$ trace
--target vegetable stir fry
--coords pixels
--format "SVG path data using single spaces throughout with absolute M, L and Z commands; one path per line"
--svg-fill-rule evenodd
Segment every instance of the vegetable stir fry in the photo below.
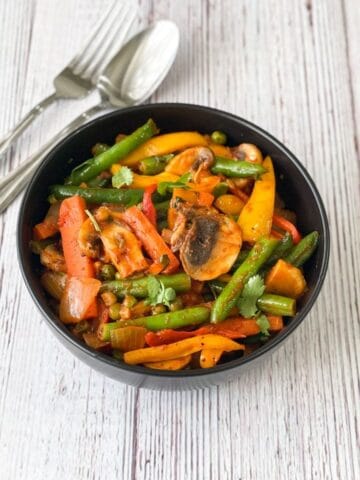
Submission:
M 150 120 L 130 135 L 118 135 L 113 146 L 99 143 L 93 146 L 91 158 L 74 169 L 62 185 L 51 185 L 49 198 L 50 206 L 46 217 L 33 228 L 32 251 L 39 256 L 42 267 L 41 282 L 49 297 L 49 301 L 63 323 L 90 347 L 103 352 L 131 365 L 141 365 L 152 369 L 175 370 L 191 368 L 207 368 L 250 353 L 279 332 L 296 312 L 296 302 L 307 289 L 302 267 L 317 247 L 318 232 L 306 232 L 305 237 L 297 230 L 295 214 L 287 209 L 276 191 L 276 179 L 272 160 L 254 145 L 245 143 L 230 148 L 225 132 L 215 131 L 210 136 L 188 131 L 160 134 L 154 122 Z

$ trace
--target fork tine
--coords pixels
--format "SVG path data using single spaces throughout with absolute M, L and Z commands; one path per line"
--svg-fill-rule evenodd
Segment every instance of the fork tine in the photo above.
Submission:
M 114 54 L 125 41 L 131 25 L 133 24 L 136 17 L 136 9 L 132 8 L 129 2 L 119 2 L 116 9 L 113 10 L 112 16 L 97 37 L 91 46 L 84 54 L 81 62 L 74 73 L 82 76 L 86 78 L 91 78 L 99 73 L 99 69 L 101 65 L 106 65 Z
M 97 25 L 95 31 L 90 34 L 80 51 L 76 54 L 70 62 L 69 65 L 70 68 L 75 69 L 81 61 L 83 56 L 85 53 L 93 43 L 98 35 L 102 30 L 109 19 L 112 16 L 113 6 L 119 3 L 115 0 L 109 7 L 105 12 L 101 19 Z
M 124 2 L 126 6 L 126 1 L 119 0 L 112 3 L 109 9 L 103 19 L 99 28 L 96 29 L 96 34 L 93 35 L 90 40 L 83 49 L 81 53 L 78 57 L 77 65 L 72 66 L 73 71 L 76 75 L 80 75 L 84 71 L 88 64 L 93 54 L 101 45 L 108 34 L 112 27 L 115 23 L 119 15 L 120 5 L 122 9 L 124 5 Z
M 102 46 L 96 53 L 93 58 L 89 67 L 86 71 L 86 75 L 91 78 L 96 82 L 97 78 L 118 50 L 119 46 L 123 45 L 130 36 L 136 19 L 136 13 L 129 12 L 127 16 L 126 22 L 123 22 L 122 26 L 119 26 L 111 32 Z

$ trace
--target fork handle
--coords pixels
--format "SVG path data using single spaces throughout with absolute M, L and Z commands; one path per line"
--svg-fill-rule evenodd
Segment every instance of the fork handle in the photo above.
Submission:
M 26 114 L 13 129 L 6 134 L 5 137 L 0 140 L 0 157 L 10 147 L 11 143 L 15 141 L 26 128 L 31 124 L 34 119 L 38 116 L 49 106 L 58 98 L 55 92 L 41 101 Z
M 74 129 L 85 123 L 94 115 L 100 111 L 109 107 L 109 104 L 101 103 L 96 105 L 80 115 L 54 136 L 42 147 L 36 152 L 28 158 L 26 162 L 22 164 L 0 180 L 0 214 L 4 211 L 17 196 L 28 182 L 39 166 L 45 154 L 49 152 L 56 143 Z

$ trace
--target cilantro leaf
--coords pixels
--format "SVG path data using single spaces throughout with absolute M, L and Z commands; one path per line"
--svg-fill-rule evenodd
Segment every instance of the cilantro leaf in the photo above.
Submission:
M 271 334 L 269 333 L 270 323 L 268 319 L 264 314 L 260 314 L 257 319 L 256 322 L 259 328 L 260 328 L 260 332 L 265 336 L 267 337 Z
M 252 317 L 256 315 L 258 310 L 257 306 L 257 302 L 258 298 L 262 295 L 265 289 L 264 281 L 260 275 L 254 275 L 247 281 L 239 298 L 237 304 L 239 311 L 244 317 L 248 318 Z
M 161 286 L 160 281 L 159 281 L 153 276 L 149 276 L 147 279 L 147 284 L 148 294 L 149 300 L 151 305 L 156 305 L 155 301 L 156 301 L 158 294 L 161 290 Z
M 164 284 L 153 276 L 149 276 L 147 280 L 147 285 L 149 300 L 149 304 L 154 306 L 160 304 L 170 307 L 170 303 L 176 298 L 176 293 L 174 289 L 170 287 L 165 288 Z
M 188 188 L 186 184 L 190 180 L 191 176 L 190 172 L 185 174 L 183 175 L 175 182 L 160 182 L 158 185 L 157 190 L 159 194 L 163 196 L 164 195 L 170 191 L 175 188 L 182 188 L 186 189 Z
M 130 185 L 133 181 L 133 174 L 131 170 L 127 167 L 126 166 L 122 166 L 114 176 L 113 174 L 112 181 L 112 186 L 115 188 L 119 188 L 123 186 L 124 185 Z

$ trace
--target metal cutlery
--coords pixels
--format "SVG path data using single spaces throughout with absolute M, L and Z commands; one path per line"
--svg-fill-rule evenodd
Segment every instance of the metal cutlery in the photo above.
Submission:
M 74 120 L 56 135 L 26 161 L 0 181 L 0 213 L 5 210 L 27 183 L 38 167 L 46 153 L 62 138 L 74 129 L 85 123 L 91 117 L 102 110 L 114 107 L 125 107 L 142 103 L 153 93 L 165 77 L 174 61 L 179 46 L 179 32 L 177 27 L 172 21 L 162 20 L 139 33 L 125 44 L 119 52 L 113 58 L 100 76 L 97 85 L 101 99 L 100 103 L 92 107 Z
M 115 53 L 129 38 L 137 16 L 137 7 L 129 0 L 116 0 L 108 8 L 94 31 L 82 49 L 71 61 L 55 78 L 53 82 L 55 91 L 32 108 L 20 121 L 0 142 L 0 155 L 4 153 L 9 147 L 32 122 L 36 118 L 49 106 L 59 99 L 69 98 L 73 99 L 85 97 L 95 86 L 101 72 Z

